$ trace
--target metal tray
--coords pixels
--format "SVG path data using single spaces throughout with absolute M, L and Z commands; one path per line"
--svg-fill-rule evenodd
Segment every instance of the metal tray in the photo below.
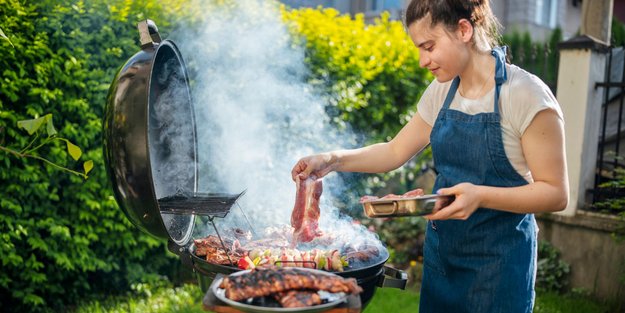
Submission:
M 411 216 L 420 216 L 432 213 L 435 207 L 445 207 L 453 201 L 453 196 L 444 196 L 433 194 L 420 196 L 403 198 L 378 199 L 365 201 L 364 200 L 363 205 L 365 215 L 372 218 Z
M 288 308 L 268 306 L 256 305 L 252 301 L 244 302 L 240 302 L 229 299 L 225 295 L 225 289 L 219 287 L 224 278 L 222 277 L 215 280 L 211 286 L 211 290 L 217 299 L 234 308 L 244 312 L 253 313 L 274 313 L 279 312 L 288 313 L 292 312 L 305 313 L 313 313 L 326 311 L 346 301 L 348 295 L 344 293 L 334 293 L 319 291 L 321 299 L 328 302 L 317 305 L 306 307 Z M 296 268 L 299 270 L 314 272 L 314 274 L 336 276 L 341 277 L 335 274 L 314 269 L 302 268 Z M 244 275 L 250 272 L 252 270 L 243 270 L 229 275 L 234 276 Z

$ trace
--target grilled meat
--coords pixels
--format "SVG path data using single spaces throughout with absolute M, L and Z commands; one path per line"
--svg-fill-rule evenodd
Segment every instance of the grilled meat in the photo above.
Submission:
M 379 248 L 374 246 L 364 246 L 357 249 L 346 249 L 346 253 L 345 255 L 346 261 L 351 262 L 349 263 L 356 262 L 369 262 L 370 260 L 378 258 L 380 254 Z
M 354 278 L 344 278 L 332 275 L 317 274 L 310 271 L 297 268 L 281 268 L 280 267 L 259 267 L 243 275 L 225 277 L 219 287 L 225 289 L 225 296 L 235 301 L 239 301 L 250 298 L 267 296 L 276 293 L 292 290 L 322 290 L 334 293 L 342 292 L 346 293 L 355 294 L 362 292 L 362 288 L 359 286 Z
M 230 264 L 230 260 L 235 263 L 242 257 L 243 257 L 246 251 L 242 249 L 237 239 L 233 241 L 232 240 L 224 239 L 224 245 L 226 246 L 227 252 L 224 249 L 219 238 L 215 235 L 211 235 L 201 239 L 194 240 L 195 248 L 195 254 L 199 256 L 206 256 L 206 261 L 216 264 Z M 230 256 L 230 259 L 227 257 Z
M 282 292 L 274 294 L 274 298 L 280 303 L 282 307 L 287 308 L 305 307 L 322 304 L 322 300 L 316 291 L 306 290 L 289 290 L 291 291 Z

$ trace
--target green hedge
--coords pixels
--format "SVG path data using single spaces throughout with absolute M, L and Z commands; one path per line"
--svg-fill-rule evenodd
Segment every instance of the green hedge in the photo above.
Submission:
M 139 47 L 136 23 L 147 16 L 156 18 L 160 26 L 167 28 L 168 14 L 173 16 L 182 6 L 176 3 L 159 4 L 147 1 L 34 1 L 0 0 L 0 27 L 10 39 L 14 47 L 6 40 L 0 40 L 0 145 L 18 150 L 26 145 L 29 138 L 27 133 L 17 128 L 16 121 L 52 113 L 60 136 L 67 138 L 83 149 L 85 159 L 94 160 L 95 167 L 87 180 L 50 167 L 31 159 L 21 159 L 0 151 L 0 311 L 24 312 L 29 311 L 55 311 L 90 295 L 112 290 L 127 290 L 130 283 L 145 279 L 146 273 L 157 273 L 178 263 L 177 259 L 167 255 L 164 243 L 141 233 L 128 222 L 115 203 L 103 164 L 101 129 L 106 94 L 115 72 Z M 43 149 L 40 153 L 55 162 L 78 171 L 83 171 L 66 153 L 63 145 L 57 144 Z

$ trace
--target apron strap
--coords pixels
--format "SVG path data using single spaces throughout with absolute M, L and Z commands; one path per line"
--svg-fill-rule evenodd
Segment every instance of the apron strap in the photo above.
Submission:
M 495 77 L 494 77 L 496 85 L 494 104 L 494 112 L 499 114 L 499 97 L 501 86 L 503 83 L 507 81 L 506 60 L 505 61 L 506 55 L 506 46 L 496 47 L 490 52 L 495 58 L 496 63 L 495 66 Z
M 443 106 L 441 110 L 447 110 L 449 107 L 455 95 L 459 85 L 460 79 L 458 75 L 457 77 L 455 77 L 446 96 Z

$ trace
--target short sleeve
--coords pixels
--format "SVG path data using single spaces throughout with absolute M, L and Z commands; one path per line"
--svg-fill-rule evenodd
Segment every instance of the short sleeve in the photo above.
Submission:
M 510 103 L 508 116 L 511 124 L 515 132 L 520 137 L 522 136 L 533 120 L 538 113 L 544 110 L 553 110 L 563 120 L 563 114 L 559 105 L 555 97 L 547 85 L 536 76 L 520 69 L 516 74 L 520 76 L 513 80 L 510 89 L 509 99 Z

